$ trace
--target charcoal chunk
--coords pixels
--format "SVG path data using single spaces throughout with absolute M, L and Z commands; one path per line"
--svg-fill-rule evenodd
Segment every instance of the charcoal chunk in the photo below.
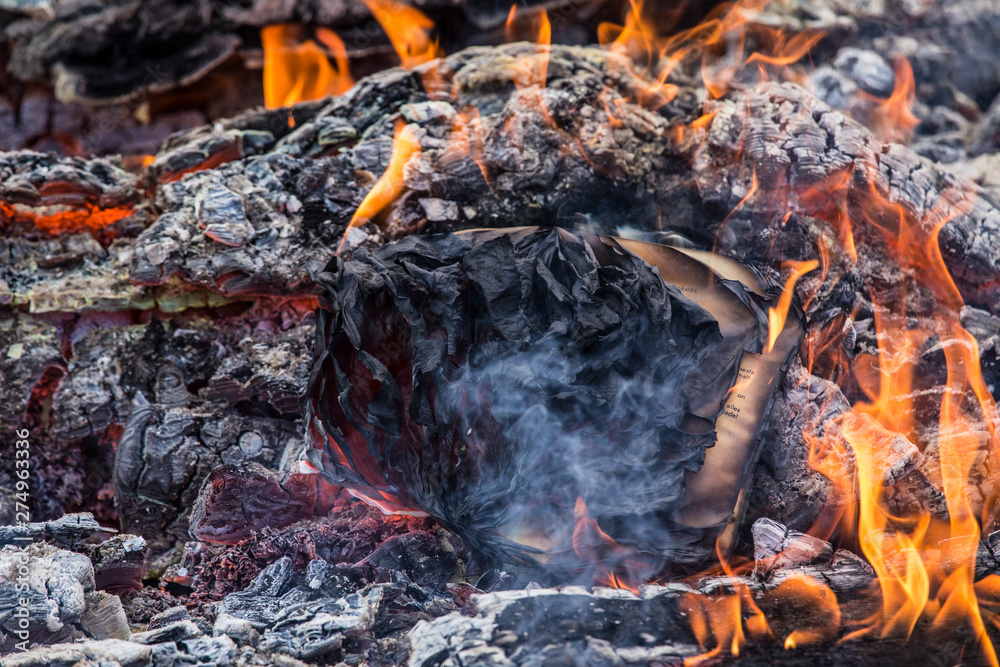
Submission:
M 320 601 L 303 603 L 285 608 L 278 615 L 272 627 L 263 634 L 262 647 L 266 650 L 288 654 L 303 659 L 310 659 L 339 648 L 346 637 L 359 635 L 369 629 L 373 623 L 382 597 L 382 589 L 374 586 L 365 594 L 356 593 L 341 599 L 328 598 Z

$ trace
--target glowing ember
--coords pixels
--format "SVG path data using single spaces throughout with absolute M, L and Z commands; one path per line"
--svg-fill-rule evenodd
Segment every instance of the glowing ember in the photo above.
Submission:
M 238 159 L 241 155 L 239 147 L 234 144 L 229 144 L 210 155 L 204 160 L 196 165 L 175 171 L 169 171 L 162 174 L 160 180 L 165 183 L 177 181 L 187 174 L 209 169 L 213 168 L 234 160 Z
M 36 208 L 16 205 L 0 201 L 0 219 L 19 220 L 27 221 L 39 230 L 53 236 L 66 233 L 75 233 L 84 231 L 97 232 L 105 229 L 117 221 L 132 214 L 134 210 L 130 207 L 120 207 L 102 208 L 94 204 L 86 203 L 79 207 L 57 206 L 44 206 Z

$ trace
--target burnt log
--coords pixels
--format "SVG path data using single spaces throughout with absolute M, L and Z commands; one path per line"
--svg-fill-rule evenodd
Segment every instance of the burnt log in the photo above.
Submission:
M 628 101 L 642 82 L 628 73 L 625 61 L 596 50 L 554 46 L 548 64 L 548 88 L 519 93 L 510 63 L 537 55 L 534 45 L 517 44 L 495 49 L 470 49 L 430 65 L 460 94 L 453 100 L 443 91 L 424 91 L 419 72 L 390 70 L 360 82 L 353 90 L 325 105 L 307 104 L 296 117 L 296 130 L 276 140 L 272 152 L 199 171 L 159 188 L 158 206 L 165 214 L 137 240 L 131 275 L 133 282 L 159 285 L 173 275 L 226 294 L 258 293 L 266 286 L 287 293 L 308 288 L 304 266 L 310 258 L 325 262 L 338 247 L 355 209 L 389 161 L 394 123 L 398 116 L 413 126 L 421 151 L 403 173 L 407 194 L 362 235 L 368 247 L 414 231 L 441 231 L 480 226 L 502 227 L 529 224 L 589 225 L 594 231 L 616 233 L 621 212 L 626 211 L 641 230 L 653 228 L 658 198 L 662 209 L 677 205 L 678 181 L 671 174 L 667 120 Z M 156 159 L 170 173 L 185 153 L 211 154 L 219 132 L 202 130 L 174 140 Z M 610 130 L 604 103 L 622 108 L 622 128 Z M 445 214 L 432 223 L 420 200 L 432 200 Z M 205 201 L 230 203 L 222 209 L 203 206 Z M 219 223 L 219 233 L 213 235 L 201 225 Z M 246 119 L 240 123 L 250 127 L 259 121 Z
M 719 232 L 720 246 L 741 256 L 766 256 L 770 253 L 803 259 L 818 255 L 809 245 L 793 247 L 802 240 L 781 239 L 775 225 L 789 213 L 828 218 L 842 205 L 853 224 L 861 274 L 871 285 L 880 264 L 886 263 L 885 244 L 899 229 L 900 208 L 923 229 L 945 220 L 938 239 L 946 264 L 968 304 L 997 309 L 992 281 L 1000 264 L 994 238 L 1000 230 L 1000 213 L 973 182 L 946 170 L 896 144 L 882 144 L 868 130 L 827 107 L 802 88 L 788 84 L 764 84 L 737 101 L 724 101 L 717 109 L 694 174 L 703 204 L 721 211 L 733 211 L 751 189 L 755 177 L 760 189 L 776 195 L 751 199 L 750 205 L 736 212 Z M 759 244 L 736 243 L 750 229 L 761 231 Z M 804 197 L 813 189 L 822 193 L 818 201 L 806 198 L 793 203 L 788 196 L 794 194 Z M 767 251 L 772 239 L 778 242 Z
M 248 158 L 193 174 L 162 189 L 158 205 L 167 215 L 140 237 L 132 267 L 133 281 L 156 284 L 173 275 L 225 293 L 256 293 L 268 280 L 285 290 L 305 289 L 303 238 L 318 259 L 333 253 L 371 181 L 359 183 L 352 174 L 383 172 L 389 159 L 394 111 L 410 126 L 421 147 L 403 171 L 403 195 L 352 240 L 367 246 L 414 231 L 443 231 L 466 227 L 558 224 L 621 235 L 621 211 L 638 230 L 658 230 L 659 220 L 702 244 L 718 239 L 720 248 L 746 258 L 815 258 L 817 241 L 834 233 L 828 221 L 842 205 L 852 218 L 861 263 L 836 274 L 858 284 L 869 283 L 888 261 L 885 244 L 900 206 L 917 221 L 947 220 L 939 236 L 947 264 L 969 304 L 995 308 L 991 286 L 999 264 L 991 239 L 999 223 L 997 208 L 975 186 L 898 145 L 882 143 L 863 127 L 790 84 L 763 84 L 715 104 L 705 139 L 676 143 L 674 128 L 694 118 L 697 98 L 682 94 L 654 114 L 635 103 L 638 80 L 618 58 L 600 51 L 553 47 L 546 90 L 519 91 L 506 64 L 513 57 L 532 57 L 534 46 L 513 45 L 488 51 L 468 50 L 434 66 L 459 92 L 456 100 L 422 88 L 418 73 L 391 71 L 372 77 L 321 109 L 306 106 L 294 132 L 275 142 L 276 154 Z M 215 135 L 203 131 L 175 144 L 156 160 L 170 164 L 172 152 L 204 151 Z M 852 301 L 817 299 L 816 308 L 864 309 L 867 296 L 858 294 Z M 754 198 L 720 225 L 753 187 L 754 176 L 772 196 Z M 804 231 L 787 239 L 778 232 L 790 210 Z M 223 214 L 214 241 L 198 223 L 212 224 L 216 209 Z M 801 196 L 824 185 L 835 194 L 814 200 Z M 614 106 L 620 116 L 611 128 L 604 104 Z M 259 185 L 250 189 L 243 173 L 259 174 Z M 202 204 L 228 201 L 222 209 Z M 907 279 L 903 269 L 891 281 Z
M 977 338 L 990 390 L 997 395 L 997 189 L 990 155 L 976 164 L 983 187 L 978 189 L 941 164 L 995 149 L 995 113 L 974 121 L 1000 86 L 993 54 L 995 7 L 978 0 L 967 3 L 896 3 L 906 19 L 888 27 L 867 11 L 881 3 L 782 3 L 798 27 L 822 24 L 833 29 L 823 55 L 832 68 L 811 78 L 828 86 L 816 96 L 792 84 L 747 84 L 705 107 L 695 79 L 677 73 L 678 96 L 669 103 L 638 104 L 648 83 L 614 54 L 553 46 L 546 90 L 525 87 L 510 66 L 539 55 L 533 44 L 469 50 L 413 73 L 396 70 L 371 77 L 341 98 L 267 112 L 259 111 L 171 138 L 140 179 L 110 161 L 57 160 L 23 152 L 9 157 L 2 181 L 0 292 L 0 410 L 8 424 L 28 423 L 44 445 L 43 518 L 58 516 L 62 507 L 94 501 L 79 469 L 119 448 L 122 521 L 136 529 L 182 541 L 194 489 L 202 488 L 203 509 L 237 545 L 198 548 L 199 563 L 173 588 L 220 599 L 286 551 L 313 576 L 270 600 L 270 606 L 307 604 L 261 626 L 270 648 L 304 656 L 328 649 L 349 663 L 360 653 L 399 663 L 398 633 L 418 618 L 450 613 L 455 603 L 474 619 L 452 615 L 431 644 L 413 643 L 411 660 L 520 665 L 579 656 L 594 662 L 678 661 L 710 648 L 690 634 L 675 595 L 663 615 L 680 630 L 624 637 L 633 618 L 644 622 L 657 595 L 571 591 L 520 592 L 494 607 L 448 589 L 456 603 L 435 589 L 453 565 L 428 522 L 396 518 L 392 527 L 364 509 L 339 507 L 337 516 L 274 532 L 266 526 L 278 509 L 289 511 L 278 523 L 309 513 L 272 473 L 245 474 L 252 459 L 287 474 L 302 448 L 296 396 L 305 386 L 313 328 L 301 317 L 315 302 L 283 300 L 307 294 L 315 287 L 307 269 L 327 261 L 341 244 L 358 258 L 389 240 L 416 233 L 529 223 L 620 233 L 631 230 L 768 263 L 817 257 L 817 243 L 838 242 L 837 213 L 851 218 L 858 262 L 836 252 L 827 282 L 807 276 L 797 288 L 809 301 L 810 336 L 834 339 L 821 359 L 802 357 L 814 376 L 797 367 L 779 389 L 749 501 L 749 515 L 778 518 L 790 528 L 756 523 L 759 568 L 753 576 L 708 579 L 682 594 L 723 595 L 745 585 L 774 620 L 777 638 L 821 615 L 781 596 L 781 585 L 804 573 L 840 595 L 846 620 L 860 620 L 879 605 L 866 597 L 872 574 L 859 557 L 800 536 L 842 503 L 828 477 L 851 478 L 853 461 L 834 424 L 865 392 L 843 373 L 860 357 L 878 350 L 870 288 L 891 296 L 916 283 L 918 268 L 900 265 L 890 252 L 900 211 L 921 230 L 946 218 L 940 237 L 946 260 L 967 302 L 961 321 Z M 39 76 L 60 82 L 60 91 L 106 100 L 185 82 L 230 56 L 235 32 L 251 40 L 265 6 L 199 5 L 179 21 L 194 37 L 163 81 L 137 83 L 135 66 L 105 80 L 118 90 L 92 88 L 108 68 L 75 56 L 76 43 L 53 38 L 138 9 L 119 24 L 125 48 L 154 48 L 173 28 L 138 46 L 129 32 L 162 20 L 173 8 L 113 2 L 99 9 L 69 6 L 16 29 L 19 48 L 53 49 Z M 924 509 L 945 519 L 935 428 L 886 442 L 887 504 L 895 514 Z M 953 660 L 965 636 L 929 643 L 918 626 L 916 642 L 842 643 L 826 628 L 819 643 L 789 652 L 769 640 L 743 654 L 744 663 L 878 659 Z M 918 84 L 917 135 L 910 149 L 887 143 L 864 108 L 836 97 L 851 88 L 884 99 L 896 83 L 890 63 L 901 53 L 911 58 Z M 389 162 L 398 125 L 411 132 L 420 146 L 404 167 L 401 196 L 362 226 L 345 233 L 359 205 Z M 176 619 L 142 641 L 158 641 L 157 664 L 198 656 L 206 662 L 231 660 L 230 643 L 198 637 L 206 628 Z M 66 647 L 25 658 L 22 664 L 154 659 L 116 643 L 105 651 Z M 919 410 L 925 418 L 940 400 L 941 350 L 932 340 L 920 354 Z M 346 608 L 338 601 L 367 587 L 382 594 L 377 613 L 345 628 L 329 619 Z M 92 558 L 133 584 L 139 566 L 112 542 Z M 809 467 L 810 445 L 819 439 L 844 447 L 825 475 Z M 200 482 L 217 462 L 238 463 L 240 494 L 208 494 L 234 467 Z M 496 6 L 469 0 L 463 18 L 487 29 L 497 26 Z M 926 289 L 912 297 L 910 314 L 924 323 L 941 304 Z M 97 637 L 117 620 L 108 598 L 91 598 Z M 973 470 L 977 503 L 996 493 L 983 455 Z M 260 646 L 257 630 L 233 620 L 217 624 L 247 646 Z M 976 577 L 997 571 L 994 533 L 980 548 Z M 316 22 L 298 3 L 286 3 L 265 18 Z M 165 330 L 147 322 L 149 310 L 175 319 Z M 702 133 L 680 133 L 707 109 Z M 74 234 L 51 237 L 67 220 Z M 555 617 L 552 634 L 533 631 Z M 986 452 L 986 432 L 970 436 Z M 489 626 L 495 610 L 509 625 Z M 110 468 L 95 483 L 107 491 Z M 150 476 L 135 479 L 139 460 Z M 433 69 L 446 85 L 431 86 Z
M 521 224 L 527 210 L 543 220 L 619 232 L 620 210 L 637 211 L 636 224 L 651 230 L 656 210 L 670 210 L 669 223 L 692 238 L 704 240 L 703 218 L 721 221 L 749 189 L 756 169 L 761 182 L 800 190 L 848 165 L 845 156 L 886 171 L 885 196 L 922 212 L 954 181 L 940 169 L 897 146 L 886 148 L 859 125 L 840 116 L 795 87 L 768 84 L 719 103 L 705 146 L 689 173 L 685 164 L 698 147 L 675 143 L 670 129 L 696 114 L 694 103 L 683 95 L 654 114 L 631 101 L 640 82 L 615 57 L 595 50 L 553 47 L 547 91 L 519 91 L 506 64 L 514 58 L 534 56 L 532 45 L 513 45 L 499 49 L 466 51 L 437 64 L 442 75 L 461 85 L 455 102 L 423 89 L 418 73 L 391 71 L 366 80 L 341 99 L 300 107 L 295 130 L 256 144 L 253 116 L 220 129 L 242 146 L 269 152 L 192 173 L 159 189 L 160 218 L 134 241 L 121 239 L 103 251 L 84 239 L 58 250 L 61 264 L 48 271 L 33 272 L 30 259 L 46 246 L 26 246 L 27 236 L 14 236 L 19 259 L 5 268 L 5 282 L 18 287 L 10 302 L 56 313 L 78 309 L 90 293 L 104 293 L 104 308 L 178 310 L 195 305 L 224 306 L 237 295 L 306 293 L 311 284 L 306 269 L 310 259 L 326 260 L 337 248 L 352 212 L 388 159 L 394 112 L 416 130 L 422 149 L 404 175 L 404 186 L 418 196 L 404 196 L 360 235 L 367 246 L 418 229 L 430 231 L 477 225 Z M 736 210 L 719 234 L 723 247 L 750 257 L 756 245 L 734 247 L 733 238 L 757 240 L 773 261 L 789 254 L 805 260 L 817 238 L 830 232 L 815 207 L 805 209 L 784 228 L 777 227 L 790 205 L 781 190 L 771 201 Z M 58 395 L 60 433 L 75 437 L 127 420 L 131 408 L 112 391 L 117 377 L 95 377 L 84 346 Z M 975 196 L 970 215 L 957 214 L 941 231 L 950 265 L 972 266 L 958 272 L 968 299 L 984 302 L 995 260 L 987 235 L 997 214 L 988 200 Z M 811 314 L 818 323 L 824 310 L 857 308 L 864 317 L 867 297 L 861 287 L 873 274 L 885 278 L 884 238 L 859 228 L 857 243 L 869 243 L 859 265 L 838 274 L 854 291 L 839 290 L 816 299 Z M 187 151 L 213 156 L 216 129 L 206 129 L 174 139 L 159 158 L 167 174 L 192 166 L 179 157 Z M 482 153 L 455 156 L 453 123 L 474 104 L 482 127 Z M 4 385 L 7 392 L 20 389 L 20 398 L 4 405 L 25 406 L 44 369 L 65 373 L 53 327 L 51 355 L 39 361 L 24 382 Z M 251 392 L 280 413 L 293 410 L 292 387 L 302 387 L 298 379 L 276 389 L 253 380 Z M 228 369 L 209 386 L 211 395 L 247 405 L 247 380 Z M 774 153 L 764 150 L 770 137 L 789 129 L 794 144 Z M 612 96 L 622 127 L 610 128 L 600 95 Z M 71 290 L 63 269 L 84 257 L 81 281 Z M 918 192 L 902 180 L 910 172 L 929 176 Z M 155 289 L 122 282 L 121 266 L 130 263 L 132 282 L 162 284 Z M 820 123 L 832 127 L 832 148 L 814 138 L 825 135 Z M 763 113 L 743 119 L 744 101 Z M 850 182 L 849 192 L 868 192 L 865 182 Z M 855 353 L 868 343 L 863 332 L 856 335 Z M 790 166 L 789 153 L 811 156 L 807 159 Z M 263 176 L 250 188 L 244 171 Z M 580 146 L 580 150 L 546 150 L 553 145 Z M 89 397 L 74 409 L 69 396 Z M 743 225 L 762 234 L 735 234 Z M 907 272 L 899 270 L 889 280 L 904 281 Z M 131 334 L 121 339 L 122 350 L 133 344 Z M 187 376 L 184 381 L 197 387 L 203 379 Z M 358 168 L 373 175 L 357 182 Z M 19 371 L 28 365 L 3 361 Z M 693 174 L 696 190 L 684 185 Z M 207 296 L 220 291 L 234 296 Z
M 849 551 L 834 551 L 827 542 L 793 532 L 774 522 L 760 522 L 753 528 L 759 560 L 750 576 L 705 576 L 693 586 L 678 584 L 643 586 L 636 592 L 598 588 L 589 591 L 580 587 L 532 588 L 479 595 L 471 597 L 471 614 L 453 613 L 415 626 L 408 634 L 410 667 L 429 667 L 453 661 L 466 665 L 531 665 L 551 659 L 578 659 L 582 656 L 591 663 L 615 665 L 679 663 L 690 658 L 739 665 L 840 663 L 871 659 L 926 665 L 937 664 L 973 638 L 965 629 L 937 639 L 929 623 L 921 622 L 911 638 L 879 638 L 876 633 L 838 641 L 859 626 L 882 602 L 871 589 L 875 574 L 864 560 Z M 733 650 L 733 617 L 702 624 L 699 637 L 691 631 L 691 618 L 699 603 L 716 606 L 717 615 L 733 609 L 747 628 L 746 643 Z M 790 593 L 804 578 L 829 597 L 803 600 Z M 751 616 L 762 611 L 769 627 L 764 633 L 752 630 Z M 968 656 L 973 664 L 987 664 L 985 657 Z M 835 591 L 840 606 L 829 606 Z M 726 599 L 738 600 L 733 607 L 722 605 Z
M 403 175 L 407 194 L 360 234 L 367 246 L 419 229 L 431 231 L 478 225 L 521 224 L 527 211 L 547 223 L 589 225 L 601 231 L 618 231 L 622 210 L 633 212 L 637 227 L 653 230 L 656 210 L 670 211 L 669 224 L 697 241 L 718 232 L 723 247 L 748 257 L 760 250 L 773 261 L 786 256 L 809 258 L 813 241 L 829 231 L 822 206 L 805 207 L 783 228 L 776 224 L 788 213 L 790 193 L 813 186 L 845 167 L 869 178 L 848 183 L 848 195 L 866 203 L 870 181 L 918 217 L 957 184 L 954 178 L 899 146 L 885 146 L 859 125 L 836 114 L 795 86 L 766 84 L 719 103 L 703 150 L 673 140 L 672 128 L 694 117 L 696 105 L 685 93 L 653 114 L 632 101 L 640 83 L 616 57 L 594 50 L 553 47 L 548 90 L 519 91 L 507 65 L 514 58 L 535 56 L 533 45 L 464 51 L 436 65 L 446 80 L 458 83 L 458 99 L 423 89 L 419 74 L 394 70 L 369 79 L 338 100 L 300 107 L 295 130 L 257 143 L 253 118 L 220 129 L 205 129 L 173 140 L 160 156 L 165 174 L 191 167 L 181 154 L 215 155 L 215 132 L 230 133 L 224 141 L 267 152 L 189 174 L 158 189 L 159 219 L 133 242 L 124 237 L 103 250 L 82 236 L 72 243 L 57 238 L 57 267 L 34 272 L 30 258 L 51 248 L 15 235 L 16 261 L 3 268 L 13 304 L 57 313 L 77 309 L 96 292 L 108 309 L 222 307 L 238 295 L 306 293 L 311 285 L 306 269 L 310 259 L 325 260 L 336 250 L 353 211 L 389 158 L 394 112 L 414 129 L 422 148 Z M 947 256 L 969 301 L 987 306 L 996 259 L 989 235 L 998 214 L 987 199 L 974 195 L 967 215 L 962 204 L 940 233 Z M 116 377 L 93 377 L 93 362 L 81 353 L 59 397 L 59 432 L 74 437 L 128 420 L 129 402 L 111 398 Z M 815 298 L 811 315 L 818 323 L 824 310 L 858 308 L 860 318 L 868 314 L 862 286 L 874 275 L 886 280 L 883 232 L 860 227 L 857 234 L 862 262 L 835 275 L 852 288 Z M 51 352 L 32 367 L 5 359 L 4 364 L 29 373 L 23 382 L 5 384 L 4 390 L 20 392 L 10 403 L 18 421 L 42 373 L 65 374 L 58 327 L 51 328 L 51 347 L 33 347 L 30 354 Z M 471 105 L 478 109 L 483 151 L 455 154 L 453 127 Z M 716 227 L 748 191 L 755 173 L 765 186 L 788 185 L 789 192 L 735 211 L 720 231 Z M 258 384 L 252 389 L 281 414 L 292 409 L 291 389 L 298 381 L 284 384 L 277 392 Z M 229 370 L 210 387 L 219 396 L 246 404 L 244 383 Z M 769 140 L 785 131 L 793 142 L 780 151 L 766 150 Z M 133 283 L 160 283 L 154 290 L 122 281 L 121 266 L 130 264 Z M 622 126 L 609 128 L 605 99 L 618 110 Z M 34 190 L 44 189 L 46 173 L 33 168 Z M 857 335 L 855 353 L 869 343 L 859 325 Z M 889 283 L 909 278 L 902 269 L 888 274 Z M 70 396 L 87 397 L 74 416 Z M 917 189 L 903 176 L 921 176 Z M 262 175 L 251 185 L 243 172 Z M 735 246 L 735 238 L 762 242 Z M 744 118 L 747 103 L 759 114 Z M 83 258 L 81 270 L 64 272 Z M 788 239 L 789 228 L 801 230 L 798 237 Z M 792 164 L 788 155 L 807 156 Z
M 293 421 L 262 417 L 244 417 L 194 402 L 186 390 L 177 370 L 165 365 L 158 376 L 156 403 L 150 403 L 140 394 L 135 402 L 115 453 L 114 470 L 115 497 L 125 530 L 147 537 L 151 542 L 151 552 L 158 554 L 187 539 L 190 516 L 203 481 L 213 469 L 224 463 L 263 462 L 275 469 L 287 443 L 296 439 L 297 430 Z
M 260 28 L 271 25 L 292 23 L 335 30 L 341 36 L 354 70 L 364 73 L 383 68 L 397 59 L 392 45 L 379 28 L 369 8 L 361 2 L 321 2 L 305 0 L 277 4 L 263 2 L 235 3 L 207 0 L 194 3 L 172 2 L 155 6 L 124 0 L 86 8 L 57 0 L 52 2 L 6 3 L 7 15 L 0 17 L 0 31 L 12 44 L 8 67 L 16 81 L 49 83 L 60 100 L 97 104 L 128 102 L 192 84 L 228 61 L 241 60 L 259 70 Z M 418 3 L 403 0 L 402 5 L 415 5 L 438 24 L 437 37 L 449 53 L 476 43 L 497 43 L 503 40 L 508 8 L 480 0 L 424 0 Z M 550 8 L 557 33 L 579 43 L 594 42 L 596 22 L 590 17 L 601 4 L 585 0 L 533 0 L 527 4 L 536 9 Z M 710 2 L 693 2 L 684 8 L 690 18 L 703 14 Z

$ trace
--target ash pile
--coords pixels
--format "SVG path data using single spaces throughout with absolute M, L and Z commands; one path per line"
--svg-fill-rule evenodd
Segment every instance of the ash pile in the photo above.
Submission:
M 0 643 L 5 665 L 363 664 L 394 665 L 690 664 L 708 660 L 750 663 L 889 660 L 940 664 L 992 645 L 1000 556 L 992 411 L 1000 388 L 1000 181 L 1000 69 L 993 2 L 784 3 L 727 8 L 673 50 L 647 50 L 652 35 L 628 21 L 602 48 L 522 43 L 467 49 L 417 65 L 373 73 L 339 96 L 273 109 L 254 109 L 169 136 L 147 165 L 22 151 L 0 152 L 0 439 L 30 433 L 30 522 L 21 523 L 15 456 L 0 465 Z M 846 524 L 865 507 L 856 488 L 874 478 L 882 514 L 956 526 L 975 516 L 975 539 L 934 545 L 936 564 L 956 576 L 927 594 L 942 609 L 960 578 L 979 601 L 981 626 L 957 620 L 944 638 L 932 612 L 917 610 L 906 628 L 866 621 L 884 612 L 892 572 Z M 778 347 L 777 363 L 748 432 L 722 432 L 742 363 Z M 698 281 L 667 274 L 694 257 L 725 307 L 713 312 L 684 290 Z M 234 48 L 213 32 L 214 51 L 186 53 L 177 66 L 186 75 Z M 52 18 L 25 29 L 19 48 L 43 49 Z M 782 332 L 798 325 L 787 354 L 781 353 Z M 969 490 L 954 496 L 956 464 Z M 90 75 L 53 66 L 45 76 Z M 31 651 L 14 652 L 26 626 Z M 891 397 L 889 376 L 907 379 Z

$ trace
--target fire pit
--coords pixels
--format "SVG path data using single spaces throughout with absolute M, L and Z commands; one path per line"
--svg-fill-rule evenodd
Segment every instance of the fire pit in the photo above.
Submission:
M 1000 378 L 1000 244 L 998 8 L 992 2 L 624 3 L 577 0 L 423 2 L 146 4 L 115 0 L 100 6 L 14 2 L 0 12 L 0 151 L 0 450 L 0 647 L 5 665 L 358 664 L 453 665 L 787 663 L 997 664 L 1000 549 L 997 462 Z

